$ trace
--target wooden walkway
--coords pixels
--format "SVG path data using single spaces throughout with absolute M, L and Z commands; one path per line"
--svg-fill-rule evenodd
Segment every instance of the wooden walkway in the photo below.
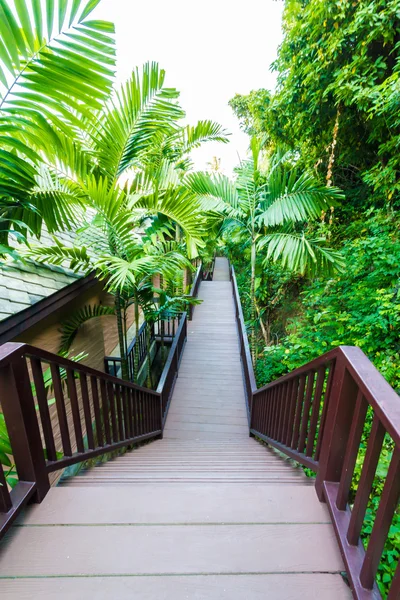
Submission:
M 153 442 L 105 464 L 87 470 L 51 491 L 41 505 L 31 507 L 10 533 L 0 552 L 0 592 L 2 600 L 95 598 L 99 600 L 155 599 L 160 600 L 207 599 L 334 600 L 351 599 L 351 594 L 340 574 L 344 569 L 326 507 L 318 502 L 314 489 L 302 471 L 249 437 L 232 293 L 227 261 L 217 258 L 214 281 L 201 283 L 199 296 L 204 302 L 194 310 L 194 320 L 188 325 L 188 339 L 174 392 L 163 440 Z

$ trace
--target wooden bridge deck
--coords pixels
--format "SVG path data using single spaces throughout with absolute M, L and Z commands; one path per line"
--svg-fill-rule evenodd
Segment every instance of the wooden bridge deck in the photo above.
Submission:
M 314 489 L 301 471 L 249 436 L 232 294 L 227 261 L 217 258 L 214 282 L 202 282 L 199 295 L 205 301 L 194 311 L 194 320 L 188 325 L 188 338 L 172 400 L 163 439 L 149 444 L 114 460 L 87 470 L 51 491 L 41 505 L 30 507 L 9 534 L 0 552 L 0 587 L 2 599 L 74 599 L 87 598 L 124 600 L 132 598 L 165 600 L 204 599 L 338 600 L 352 598 L 341 574 L 344 569 L 326 507 L 318 502 Z

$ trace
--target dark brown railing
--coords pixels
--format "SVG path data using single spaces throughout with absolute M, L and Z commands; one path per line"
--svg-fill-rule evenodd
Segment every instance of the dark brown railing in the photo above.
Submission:
M 400 398 L 359 348 L 342 346 L 335 349 L 260 389 L 256 385 L 234 270 L 232 266 L 231 272 L 248 409 L 250 433 L 316 473 L 316 490 L 318 497 L 328 505 L 354 597 L 358 600 L 381 598 L 375 579 L 383 551 L 400 497 Z M 372 530 L 365 548 L 361 534 L 385 436 L 389 436 L 393 451 Z M 367 416 L 372 410 L 372 424 L 358 485 L 352 486 L 354 471 Z M 388 600 L 400 598 L 400 566 L 398 566 L 390 588 Z
M 146 321 L 139 327 L 139 335 L 134 337 L 128 347 L 127 354 L 129 380 L 135 381 L 135 352 L 138 351 L 138 367 L 140 371 L 147 359 L 147 345 L 148 331 Z M 172 317 L 165 319 L 160 319 L 156 322 L 150 325 L 150 347 L 156 339 L 157 342 L 162 340 L 169 345 L 172 342 L 179 324 L 179 317 Z M 104 359 L 105 372 L 116 377 L 122 377 L 121 357 L 113 356 L 106 356 Z M 135 348 L 138 343 L 138 349 Z
M 4 534 L 22 508 L 31 497 L 38 503 L 44 498 L 50 487 L 49 474 L 74 464 L 162 435 L 183 349 L 186 339 L 186 312 L 182 315 L 156 392 L 26 344 L 10 343 L 0 346 L 0 398 L 18 476 L 18 483 L 12 491 L 8 490 L 3 471 L 0 464 L 0 537 Z M 51 388 L 44 374 L 49 369 L 51 373 Z
M 191 297 L 196 298 L 198 294 L 198 290 L 203 277 L 203 270 L 202 263 L 200 263 L 196 271 L 194 279 L 191 287 L 190 294 Z M 195 305 L 190 304 L 188 308 L 188 316 L 189 320 L 193 320 L 194 308 L 195 310 Z
M 162 425 L 164 427 L 168 412 L 173 390 L 178 373 L 178 371 L 184 347 L 187 337 L 187 316 L 185 312 L 181 317 L 178 329 L 171 347 L 169 351 L 168 357 L 165 365 L 156 391 L 161 395 L 161 400 L 163 419 Z
M 144 322 L 139 329 L 139 335 L 134 337 L 128 347 L 127 353 L 127 357 L 129 378 L 131 381 L 135 381 L 135 352 L 138 352 L 138 366 L 139 372 L 146 360 L 147 356 L 147 332 L 146 323 Z M 104 356 L 104 364 L 105 372 L 116 377 L 122 377 L 121 357 L 111 356 Z M 155 338 L 154 325 L 152 325 L 151 328 L 150 344 L 152 344 Z M 138 349 L 135 348 L 138 343 Z

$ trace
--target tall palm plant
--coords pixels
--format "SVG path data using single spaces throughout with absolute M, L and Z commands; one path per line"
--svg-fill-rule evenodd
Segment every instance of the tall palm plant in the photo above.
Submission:
M 62 152 L 67 139 L 70 147 L 78 144 L 74 139 L 82 121 L 90 118 L 93 111 L 98 110 L 111 91 L 115 66 L 114 27 L 112 23 L 90 20 L 91 14 L 100 0 L 20 0 L 16 1 L 0 0 L 0 252 L 11 252 L 7 241 L 10 233 L 21 236 L 28 229 L 39 235 L 43 218 L 50 232 L 55 231 L 73 219 L 74 208 L 79 199 L 72 195 L 66 203 L 54 190 L 51 200 L 37 188 L 44 154 L 50 148 Z
M 207 140 L 226 141 L 226 135 L 220 126 L 209 121 L 201 122 L 195 127 L 182 127 L 179 122 L 185 114 L 177 103 L 178 91 L 164 86 L 165 72 L 155 63 L 146 63 L 141 73 L 136 69 L 127 83 L 110 96 L 101 111 L 83 120 L 81 129 L 76 131 L 77 141 L 72 144 L 69 137 L 60 135 L 61 146 L 47 151 L 45 164 L 36 183 L 36 191 L 49 203 L 55 198 L 67 206 L 71 199 L 90 209 L 95 217 L 81 216 L 87 222 L 78 235 L 76 247 L 69 250 L 57 244 L 50 248 L 32 250 L 30 255 L 38 260 L 59 263 L 68 257 L 71 268 L 94 269 L 114 292 L 123 372 L 126 377 L 126 355 L 123 316 L 126 305 L 133 296 L 135 305 L 135 321 L 138 326 L 140 290 L 157 265 L 158 273 L 172 276 L 172 267 L 188 265 L 181 253 L 175 251 L 165 252 L 163 256 L 156 252 L 159 240 L 172 241 L 171 230 L 180 230 L 186 242 L 186 253 L 190 256 L 196 253 L 206 232 L 206 217 L 197 196 L 181 184 L 182 161 L 188 162 L 188 154 L 192 148 Z M 136 231 L 153 228 L 152 244 L 147 242 Z M 88 246 L 95 255 L 88 252 Z
M 137 225 L 133 213 L 128 209 L 125 191 L 118 194 L 107 191 L 105 181 L 102 195 L 91 193 L 92 205 L 96 212 L 93 217 L 90 212 L 86 214 L 86 221 L 77 233 L 76 244 L 73 248 L 64 246 L 55 239 L 55 244 L 49 247 L 37 246 L 31 247 L 27 255 L 39 262 L 58 265 L 67 264 L 73 271 L 87 273 L 95 271 L 98 279 L 105 282 L 106 288 L 114 297 L 123 378 L 128 379 L 126 332 L 125 314 L 131 304 L 135 304 L 135 317 L 136 331 L 139 331 L 139 309 L 143 294 L 147 293 L 151 281 L 154 275 L 159 273 L 168 278 L 173 276 L 177 270 L 184 268 L 190 263 L 183 255 L 167 247 L 160 242 L 156 246 L 137 233 Z M 94 181 L 95 189 L 99 191 L 99 181 Z M 93 311 L 94 316 L 98 316 L 99 312 Z M 134 372 L 138 373 L 137 364 Z
M 270 160 L 266 170 L 261 167 L 261 143 L 255 137 L 251 141 L 251 157 L 240 165 L 236 170 L 237 178 L 233 181 L 222 175 L 212 176 L 206 173 L 194 173 L 187 176 L 186 185 L 201 197 L 203 208 L 220 213 L 223 219 L 223 231 L 238 232 L 250 247 L 251 287 L 250 291 L 251 309 L 251 346 L 253 361 L 255 360 L 255 337 L 254 324 L 256 319 L 255 282 L 256 257 L 258 251 L 264 252 L 264 261 L 272 260 L 279 261 L 286 267 L 303 274 L 328 273 L 342 266 L 340 253 L 327 247 L 323 237 L 308 237 L 306 224 L 311 220 L 318 218 L 323 210 L 338 202 L 344 195 L 336 188 L 323 186 L 310 174 L 301 172 L 287 160 L 287 156 L 279 153 Z

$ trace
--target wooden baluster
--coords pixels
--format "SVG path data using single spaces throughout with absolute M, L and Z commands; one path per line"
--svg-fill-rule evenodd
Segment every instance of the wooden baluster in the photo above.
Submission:
M 266 430 L 265 425 L 267 419 L 268 407 L 267 394 L 257 393 L 253 401 L 255 402 L 256 410 L 256 431 L 265 434 Z M 253 410 L 254 412 L 254 405 Z
M 107 394 L 106 385 L 106 381 L 102 379 L 100 381 L 100 386 L 102 402 L 102 407 L 104 430 L 105 434 L 106 444 L 111 444 L 111 438 L 110 417 L 110 413 Z
M 97 379 L 95 376 L 91 376 L 91 386 L 93 406 L 95 418 L 96 431 L 97 441 L 97 445 L 101 447 L 104 445 L 103 436 L 103 427 L 100 408 L 98 389 L 97 383 Z
M 52 461 L 56 461 L 57 457 L 53 431 L 47 397 L 47 392 L 44 384 L 41 360 L 33 356 L 30 361 L 31 365 L 36 394 L 36 400 L 38 405 L 47 455 L 47 460 Z
M 284 384 L 277 384 L 277 391 L 275 399 L 275 410 L 273 426 L 271 437 L 276 440 L 277 440 L 279 432 L 280 418 L 281 411 L 282 407 L 282 400 L 283 390 Z
M 151 411 L 152 419 L 151 426 L 151 430 L 154 431 L 157 429 L 156 418 L 156 411 L 155 413 L 156 405 L 156 399 L 152 394 L 151 399 Z
M 324 501 L 323 484 L 324 481 L 339 482 L 341 477 L 344 458 L 346 450 L 347 441 L 349 437 L 355 406 L 355 402 L 358 390 L 355 382 L 346 368 L 346 362 L 345 358 L 341 356 L 337 361 L 332 387 L 326 419 L 319 463 L 319 470 L 316 479 L 316 491 L 320 500 Z
M 111 421 L 112 438 L 113 442 L 119 441 L 119 434 L 117 425 L 115 399 L 115 395 L 114 386 L 112 382 L 107 382 L 107 389 L 109 406 Z
M 301 453 L 304 453 L 306 440 L 308 429 L 310 414 L 311 403 L 314 386 L 315 372 L 311 370 L 308 375 L 307 385 L 302 417 L 298 447 L 298 451 Z
M 251 419 L 250 428 L 256 431 L 259 431 L 259 413 L 260 399 L 258 394 L 255 394 L 253 398 L 253 406 Z
M 79 375 L 81 392 L 84 414 L 86 433 L 88 444 L 88 449 L 95 449 L 95 445 L 93 431 L 92 420 L 89 397 L 87 378 L 84 372 L 80 371 Z
M 143 412 L 142 405 L 143 401 L 142 396 L 142 392 L 138 390 L 137 391 L 137 396 L 138 422 L 137 420 L 138 428 L 138 434 L 140 437 L 143 433 Z
M 387 600 L 398 600 L 400 597 L 400 562 L 399 560 L 396 570 L 395 574 L 392 580 L 391 584 L 387 598 Z
M 80 416 L 80 412 L 77 395 L 76 385 L 75 378 L 75 374 L 73 370 L 66 368 L 67 378 L 67 384 L 68 392 L 71 404 L 71 408 L 73 420 L 76 441 L 77 451 L 80 452 L 84 452 L 84 448 L 82 430 Z
M 154 431 L 153 412 L 153 397 L 150 393 L 149 398 L 149 432 L 150 432 Z
M 129 397 L 129 388 L 125 388 L 124 386 L 121 386 L 122 403 L 123 409 L 124 422 L 125 430 L 125 435 L 126 439 L 130 439 L 132 436 L 131 426 L 132 424 L 130 408 Z
M 270 414 L 268 420 L 266 424 L 266 428 L 267 434 L 269 437 L 273 437 L 274 417 L 275 417 L 276 407 L 276 398 L 278 390 L 278 386 L 274 386 L 271 390 L 271 405 Z
M 152 431 L 151 426 L 151 395 L 148 393 L 146 393 L 146 403 L 147 423 L 147 429 L 146 433 L 148 433 Z
M 293 385 L 295 384 L 294 379 L 292 379 L 287 382 L 287 385 L 285 395 L 285 399 L 283 419 L 280 437 L 280 441 L 284 444 L 286 443 L 288 429 L 289 423 L 289 418 L 291 403 Z
M 275 396 L 277 391 L 277 387 L 275 386 L 268 390 L 269 392 L 268 411 L 266 420 L 265 424 L 265 428 L 263 432 L 269 437 L 272 437 L 272 431 L 273 421 L 275 406 Z
M 8 490 L 6 481 L 2 465 L 0 463 L 0 513 L 6 513 L 10 511 L 12 507 L 12 503 L 10 495 Z
M 276 440 L 277 438 L 279 427 L 279 420 L 281 408 L 281 400 L 283 388 L 283 384 L 279 384 L 276 386 L 275 403 L 275 407 L 273 421 L 272 426 L 271 437 Z
M 16 356 L 8 364 L 0 369 L 0 395 L 5 422 L 7 427 L 17 472 L 20 481 L 36 482 L 35 500 L 40 503 L 47 493 L 50 487 L 45 460 L 40 432 L 26 360 L 23 356 Z M 2 498 L 3 506 L 7 506 L 7 499 Z
M 138 436 L 138 432 L 137 399 L 137 390 L 135 389 L 131 389 L 130 392 L 130 399 L 132 415 L 132 437 L 136 437 Z
M 353 475 L 363 430 L 365 423 L 365 419 L 368 405 L 360 389 L 357 398 L 356 405 L 349 438 L 347 445 L 346 453 L 336 501 L 336 505 L 339 510 L 345 510 L 347 503 Z
M 350 545 L 357 545 L 359 540 L 361 530 L 367 507 L 380 455 L 385 434 L 385 430 L 379 419 L 375 416 L 373 422 L 368 442 L 367 449 L 353 507 L 347 534 L 347 539 Z
M 392 520 L 400 499 L 400 451 L 396 448 L 393 453 L 388 472 L 385 482 L 375 520 L 360 574 L 360 581 L 363 586 L 368 589 L 372 589 L 384 547 Z
M 59 367 L 56 363 L 51 363 L 50 366 L 56 403 L 57 412 L 64 456 L 72 456 L 72 452 L 67 418 L 65 404 Z
M 147 400 L 147 394 L 146 392 L 142 392 L 141 396 L 142 400 L 142 423 L 143 425 L 142 434 L 144 434 L 148 433 L 148 421 Z
M 285 424 L 285 420 L 287 403 L 288 391 L 288 387 L 290 382 L 284 382 L 282 385 L 282 390 L 280 398 L 280 402 L 279 419 L 277 433 L 277 441 L 282 442 L 284 428 Z
M 313 402 L 310 420 L 309 430 L 307 438 L 306 455 L 307 456 L 311 457 L 313 453 L 316 433 L 317 429 L 319 416 L 320 412 L 321 398 L 325 379 L 325 365 L 318 370 Z
M 290 446 L 293 435 L 293 431 L 295 415 L 296 407 L 296 401 L 298 392 L 299 382 L 299 378 L 295 377 L 293 380 L 293 384 L 291 392 L 290 406 L 289 413 L 289 418 L 287 430 L 287 434 L 285 442 L 284 442 L 286 446 Z
M 314 458 L 317 462 L 319 460 L 322 442 L 329 402 L 330 397 L 334 375 L 335 366 L 336 362 L 332 362 L 329 367 L 329 371 L 323 403 L 322 411 L 318 433 L 316 448 Z
M 124 440 L 127 436 L 125 435 L 124 426 L 123 412 L 122 407 L 121 390 L 119 385 L 115 385 L 116 399 L 116 406 L 117 410 L 118 424 L 119 440 Z
M 302 416 L 304 394 L 306 382 L 306 375 L 301 375 L 299 380 L 298 397 L 297 395 L 296 410 L 293 431 L 293 435 L 291 443 L 291 447 L 295 450 L 298 446 L 300 432 L 301 414 Z

